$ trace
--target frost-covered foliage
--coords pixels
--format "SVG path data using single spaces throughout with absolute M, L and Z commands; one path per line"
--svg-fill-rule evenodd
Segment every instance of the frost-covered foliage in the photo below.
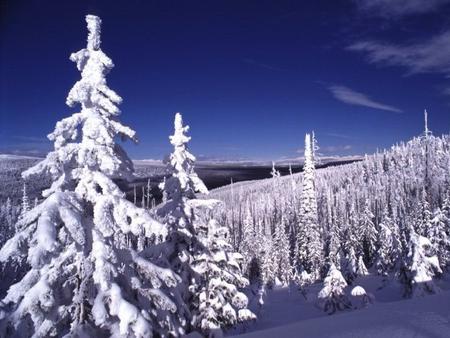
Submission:
M 378 255 L 376 263 L 377 272 L 381 275 L 386 275 L 400 264 L 399 260 L 401 256 L 401 249 L 402 245 L 399 238 L 400 234 L 397 224 L 392 219 L 385 208 L 379 225 L 378 238 Z
M 233 252 L 229 240 L 229 232 L 227 228 L 221 225 L 216 220 L 212 219 L 208 222 L 203 222 L 197 228 L 197 236 L 206 250 L 200 254 L 194 255 L 192 264 L 194 269 L 200 277 L 200 283 L 190 288 L 194 295 L 195 310 L 193 314 L 193 325 L 207 336 L 218 329 L 229 327 L 239 322 L 251 320 L 256 318 L 252 312 L 247 309 L 248 300 L 246 296 L 237 289 L 248 286 L 248 280 L 242 276 L 240 265 L 242 258 L 241 254 Z
M 246 210 L 247 217 L 244 220 L 239 252 L 243 255 L 243 271 L 253 285 L 257 287 L 267 286 L 271 287 L 276 283 L 277 279 L 287 285 L 292 280 L 292 268 L 289 255 L 289 242 L 285 232 L 282 226 L 276 229 L 276 233 L 274 237 L 265 235 L 257 230 L 261 225 L 254 224 L 250 214 L 250 209 Z M 282 256 L 284 252 L 285 256 Z
M 290 257 L 289 239 L 286 226 L 286 222 L 284 218 L 282 218 L 282 222 L 279 227 L 276 227 L 273 242 L 273 261 L 275 262 L 276 272 L 276 276 L 280 282 L 284 285 L 289 285 L 289 284 L 293 278 L 293 268 L 291 264 Z
M 271 175 L 273 179 L 274 177 L 274 179 L 281 176 L 280 172 L 275 168 L 275 162 L 272 162 L 272 168 Z
M 0 154 L 0 201 L 6 201 L 9 197 L 13 206 L 19 206 L 21 203 L 21 199 L 23 195 L 23 180 L 21 176 L 22 172 L 37 163 L 40 159 L 36 158 L 32 158 L 10 155 L 4 155 Z M 44 175 L 27 182 L 27 194 L 30 201 L 41 195 L 42 190 L 48 187 L 51 183 L 49 178 Z
M 325 312 L 329 314 L 333 314 L 338 310 L 344 310 L 350 308 L 351 306 L 350 302 L 345 294 L 345 288 L 347 287 L 347 283 L 343 277 L 340 271 L 332 263 L 329 270 L 327 275 L 324 280 L 324 284 L 318 295 L 319 303 Z
M 81 104 L 81 111 L 57 123 L 54 132 L 48 136 L 54 143 L 54 150 L 42 161 L 23 173 L 25 179 L 44 173 L 51 174 L 53 185 L 43 193 L 44 199 L 37 207 L 22 215 L 18 223 L 18 232 L 0 250 L 0 261 L 13 260 L 29 268 L 24 277 L 10 288 L 1 302 L 0 330 L 2 336 L 14 334 L 23 337 L 119 335 L 130 337 L 148 337 L 155 333 L 162 335 L 179 334 L 177 307 L 171 291 L 179 282 L 179 277 L 171 271 L 163 257 L 156 255 L 158 246 L 167 233 L 166 227 L 152 219 L 148 213 L 128 201 L 112 179 L 130 177 L 133 170 L 132 163 L 115 140 L 119 136 L 135 139 L 135 132 L 118 121 L 120 97 L 107 86 L 105 76 L 114 65 L 100 48 L 100 18 L 89 14 L 86 18 L 89 33 L 86 47 L 70 57 L 81 73 L 81 78 L 70 91 L 66 101 L 69 106 Z M 145 244 L 153 244 L 153 251 L 139 252 Z
M 450 219 L 449 220 L 450 212 L 450 200 L 448 194 L 444 200 L 442 208 L 437 208 L 434 213 L 430 226 L 429 235 L 434 249 L 437 255 L 439 262 L 442 267 L 446 267 L 450 262 L 450 233 L 449 229 Z
M 340 265 L 341 265 L 344 273 L 345 278 L 348 283 L 352 283 L 352 282 L 357 276 L 358 269 L 357 262 L 358 264 L 357 259 L 353 247 L 350 247 L 349 251 L 345 257 L 342 261 Z
M 183 317 L 187 319 L 183 324 L 183 328 L 189 330 L 192 318 L 191 307 L 193 303 L 193 296 L 188 287 L 198 284 L 199 277 L 191 264 L 195 255 L 203 253 L 205 249 L 196 236 L 196 230 L 194 226 L 195 212 L 196 207 L 200 208 L 208 206 L 203 202 L 196 199 L 196 192 L 207 193 L 207 189 L 194 171 L 195 157 L 186 149 L 190 138 L 186 133 L 190 127 L 183 126 L 182 115 L 178 112 L 175 116 L 174 129 L 174 134 L 170 137 L 170 141 L 174 148 L 173 152 L 167 162 L 167 168 L 171 175 L 160 185 L 165 193 L 167 201 L 158 207 L 157 214 L 160 219 L 169 225 L 168 246 L 166 253 L 170 264 L 182 279 L 184 283 L 180 285 L 180 300 L 184 303 L 178 310 Z
M 436 275 L 442 273 L 437 256 L 433 252 L 433 248 L 431 242 L 426 238 L 416 233 L 414 229 L 411 228 L 409 232 L 409 241 L 408 252 L 405 269 L 406 269 L 405 292 L 406 294 L 414 297 L 421 296 L 431 293 L 435 293 L 439 292 L 439 289 L 433 280 Z
M 21 209 L 21 216 L 25 214 L 25 213 L 29 211 L 30 207 L 29 200 L 26 187 L 26 183 L 24 181 L 23 188 L 22 202 Z
M 362 287 L 357 285 L 351 290 L 351 294 L 352 298 L 351 302 L 354 308 L 358 309 L 363 308 L 365 308 L 372 304 L 374 300 L 374 296 L 370 293 L 366 293 L 365 289 Z
M 173 210 L 169 207 L 174 203 L 189 199 L 195 199 L 195 192 L 204 193 L 209 193 L 206 187 L 194 170 L 195 156 L 188 151 L 187 145 L 191 138 L 185 134 L 189 131 L 189 126 L 183 126 L 182 114 L 176 112 L 174 123 L 174 134 L 170 138 L 170 143 L 173 145 L 174 149 L 169 158 L 167 164 L 171 175 L 164 183 L 161 187 L 167 194 L 167 198 L 174 202 L 161 211 L 162 212 L 166 209 Z
M 377 237 L 378 232 L 373 221 L 374 216 L 369 207 L 369 202 L 367 199 L 359 221 L 359 227 L 357 237 L 357 239 L 361 241 L 362 245 L 362 254 L 363 253 L 367 262 L 372 262 L 374 258 L 375 254 L 376 247 Z M 357 252 L 360 254 L 361 252 Z
M 310 134 L 306 134 L 305 139 L 305 162 L 303 170 L 304 174 L 302 182 L 302 191 L 300 199 L 300 206 L 299 221 L 297 233 L 297 246 L 296 263 L 297 267 L 304 267 L 312 276 L 315 279 L 319 278 L 323 261 L 323 245 L 320 226 L 318 218 L 315 179 L 315 169 Z
M 360 255 L 368 271 L 375 267 L 377 272 L 384 275 L 392 273 L 398 275 L 402 266 L 406 264 L 409 245 L 408 229 L 411 224 L 417 234 L 423 234 L 429 239 L 438 258 L 441 270 L 447 270 L 449 262 L 450 211 L 450 173 L 448 169 L 450 162 L 450 135 L 438 137 L 429 134 L 415 138 L 407 143 L 394 146 L 388 150 L 366 157 L 361 161 L 340 166 L 317 169 L 314 174 L 320 240 L 323 244 L 319 269 L 323 272 L 326 264 L 332 261 L 348 277 L 349 267 L 357 267 Z M 302 183 L 310 176 L 306 172 L 277 178 L 253 182 L 235 183 L 233 197 L 228 186 L 211 191 L 212 197 L 222 200 L 227 207 L 218 217 L 226 222 L 233 220 L 237 250 L 243 253 L 241 242 L 245 240 L 244 223 L 250 219 L 253 226 L 254 237 L 264 241 L 275 238 L 276 229 L 283 224 L 288 230 L 291 262 L 295 263 L 298 252 L 303 262 L 307 260 L 306 256 L 308 239 L 305 229 L 297 226 L 303 222 L 305 212 L 302 208 L 303 188 L 308 182 Z
M 368 271 L 363 260 L 362 256 L 359 256 L 357 265 L 356 274 L 359 276 L 363 276 L 368 275 Z
M 20 207 L 14 206 L 12 203 L 10 198 L 8 198 L 0 205 L 0 249 L 4 244 L 5 242 L 15 234 L 15 225 L 20 213 Z
M 170 138 L 170 142 L 175 147 L 167 163 L 171 176 L 160 185 L 167 197 L 167 201 L 157 208 L 156 213 L 170 228 L 168 239 L 169 243 L 166 253 L 173 268 L 181 277 L 184 283 L 179 287 L 181 299 L 184 303 L 180 310 L 188 320 L 184 325 L 188 332 L 197 329 L 206 334 L 210 334 L 215 330 L 230 326 L 238 321 L 253 319 L 253 315 L 247 308 L 247 297 L 238 291 L 238 287 L 245 287 L 248 283 L 241 273 L 240 266 L 242 255 L 233 252 L 229 240 L 228 229 L 210 217 L 211 210 L 218 207 L 219 201 L 196 198 L 197 191 L 207 195 L 208 191 L 194 170 L 195 157 L 188 151 L 187 144 L 191 138 L 185 134 L 189 131 L 189 126 L 183 126 L 182 116 L 179 112 L 175 116 L 174 133 Z

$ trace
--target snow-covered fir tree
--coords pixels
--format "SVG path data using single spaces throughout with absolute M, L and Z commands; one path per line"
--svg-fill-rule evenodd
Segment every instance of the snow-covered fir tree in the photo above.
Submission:
M 271 174 L 272 178 L 276 179 L 277 178 L 281 176 L 280 172 L 275 168 L 275 162 L 272 162 L 272 167 Z
M 341 273 L 334 264 L 331 264 L 327 275 L 324 280 L 323 287 L 320 291 L 318 295 L 319 303 L 326 313 L 332 314 L 339 310 L 344 310 L 350 308 L 351 304 L 348 298 L 345 294 L 345 288 L 347 287 L 347 283 Z
M 243 219 L 242 226 L 240 243 L 239 248 L 239 252 L 242 254 L 243 258 L 242 268 L 245 274 L 248 276 L 248 271 L 250 264 L 251 260 L 255 257 L 257 251 L 255 247 L 256 244 L 254 240 L 255 235 L 255 231 L 253 223 L 253 219 L 250 210 L 249 203 L 247 203 L 244 213 L 245 213 L 245 218 Z
M 141 237 L 156 249 L 167 233 L 166 227 L 152 219 L 149 214 L 126 200 L 125 195 L 114 182 L 115 178 L 130 178 L 133 172 L 132 162 L 116 141 L 116 137 L 135 139 L 135 132 L 118 121 L 120 96 L 107 86 L 105 75 L 113 68 L 113 61 L 101 51 L 100 18 L 92 15 L 86 15 L 88 32 L 87 47 L 69 56 L 81 73 L 81 78 L 68 93 L 67 105 L 81 104 L 81 111 L 58 122 L 49 139 L 54 142 L 54 149 L 45 159 L 23 173 L 25 179 L 38 174 L 49 174 L 53 180 L 51 187 L 43 192 L 44 201 L 24 215 L 18 222 L 18 233 L 0 250 L 0 261 L 15 260 L 27 270 L 22 279 L 10 287 L 6 295 L 1 301 L 0 330 L 2 336 L 38 337 L 61 336 L 105 336 L 149 337 L 154 334 L 164 336 L 181 334 L 175 289 L 180 279 L 169 267 L 162 256 L 156 253 L 156 258 L 146 256 L 137 245 Z
M 311 138 L 310 134 L 306 134 L 305 139 L 305 150 L 304 155 L 305 161 L 303 171 L 302 191 L 300 203 L 300 220 L 298 225 L 297 238 L 297 247 L 296 262 L 297 266 L 302 266 L 312 275 L 313 279 L 319 279 L 323 261 L 323 245 L 318 217 L 315 184 L 315 170 L 312 152 Z
M 195 157 L 188 151 L 188 144 L 190 137 L 186 135 L 190 126 L 184 126 L 181 114 L 176 112 L 174 124 L 174 134 L 169 138 L 174 150 L 166 163 L 171 174 L 160 187 L 166 192 L 167 201 L 158 207 L 156 214 L 170 226 L 166 254 L 173 269 L 177 272 L 184 282 L 180 287 L 181 299 L 183 303 L 182 313 L 188 320 L 183 326 L 189 331 L 197 329 L 207 333 L 214 329 L 228 326 L 236 322 L 251 319 L 251 312 L 246 310 L 247 298 L 236 289 L 246 285 L 246 280 L 242 275 L 237 259 L 240 255 L 232 253 L 231 248 L 225 239 L 227 235 L 226 228 L 218 225 L 214 220 L 208 222 L 204 216 L 206 210 L 214 208 L 218 201 L 214 200 L 197 199 L 196 192 L 207 194 L 208 190 L 194 170 Z
M 376 264 L 377 272 L 381 275 L 387 275 L 391 268 L 393 264 L 392 260 L 393 238 L 391 229 L 390 229 L 387 221 L 385 217 L 383 224 L 382 222 L 380 225 L 379 236 L 379 241 L 378 239 L 379 245 L 378 256 Z
M 272 288 L 276 283 L 277 277 L 277 273 L 279 269 L 277 258 L 279 257 L 275 249 L 274 240 L 271 236 L 265 236 L 260 234 L 256 234 L 255 240 L 260 243 L 258 246 L 258 251 L 257 255 L 258 259 L 258 262 L 261 262 L 261 274 L 263 285 Z
M 447 215 L 448 215 L 448 203 L 445 199 L 443 209 L 439 208 L 436 209 L 432 218 L 431 221 L 429 233 L 429 237 L 442 269 L 446 268 L 450 261 L 450 220 Z
M 282 217 L 282 221 L 280 225 L 275 228 L 275 233 L 273 243 L 273 251 L 277 269 L 276 275 L 283 285 L 289 285 L 293 277 L 292 274 L 293 270 L 290 259 L 290 253 L 289 238 L 287 232 L 287 223 L 284 216 Z
M 207 336 L 217 334 L 217 330 L 229 327 L 239 322 L 251 320 L 256 318 L 252 312 L 246 308 L 248 303 L 247 297 L 237 289 L 248 286 L 248 280 L 243 277 L 240 266 L 242 259 L 241 254 L 232 252 L 232 248 L 229 242 L 229 232 L 227 228 L 221 225 L 216 220 L 212 219 L 208 222 L 201 222 L 197 228 L 197 235 L 201 244 L 206 248 L 205 252 L 200 252 L 194 255 L 192 264 L 193 268 L 200 277 L 200 282 L 192 286 L 190 290 L 194 295 L 193 326 Z
M 23 185 L 23 189 L 22 192 L 23 192 L 22 196 L 21 211 L 21 216 L 22 216 L 31 209 L 30 208 L 29 200 L 26 187 L 26 183 L 24 181 Z
M 375 264 L 378 274 L 386 276 L 390 272 L 399 266 L 399 262 L 401 259 L 402 251 L 402 247 L 399 228 L 394 219 L 389 214 L 387 207 L 385 207 L 382 214 L 381 221 L 379 225 L 378 238 L 378 246 L 376 264 Z
M 431 222 L 432 218 L 432 214 L 428 198 L 427 188 L 422 188 L 421 194 L 418 205 L 418 212 L 415 229 L 418 234 L 422 236 L 429 237 L 432 226 Z
M 416 297 L 425 295 L 431 293 L 435 293 L 439 292 L 439 288 L 433 280 L 437 275 L 442 273 L 437 256 L 433 252 L 432 243 L 426 238 L 416 233 L 414 229 L 410 226 L 409 231 L 409 240 L 408 253 L 405 264 L 406 274 L 404 282 L 405 286 L 405 295 L 411 297 Z
M 17 219 L 19 215 L 20 208 L 12 205 L 11 199 L 12 198 L 8 197 L 5 202 L 0 208 L 0 249 L 6 241 L 14 235 L 16 231 L 15 226 Z
M 362 246 L 363 252 L 366 262 L 372 263 L 375 256 L 376 247 L 378 232 L 373 221 L 374 216 L 369 206 L 369 202 L 366 198 L 366 200 L 359 223 L 359 234 L 358 238 L 362 241 Z
M 358 259 L 356 272 L 357 276 L 363 276 L 368 275 L 368 271 L 363 260 L 362 256 L 359 256 Z
M 329 230 L 328 253 L 328 263 L 332 263 L 337 266 L 340 264 L 341 258 L 341 245 L 340 234 L 338 225 L 333 222 L 331 223 L 331 227 Z
M 343 259 L 341 263 L 341 264 L 345 278 L 348 283 L 352 283 L 353 280 L 357 277 L 358 269 L 358 261 L 353 247 L 350 247 L 347 254 Z

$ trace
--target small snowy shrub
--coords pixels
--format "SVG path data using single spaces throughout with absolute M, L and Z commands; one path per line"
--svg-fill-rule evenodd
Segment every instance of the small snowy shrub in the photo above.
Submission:
M 344 289 L 346 288 L 347 284 L 340 271 L 336 268 L 334 264 L 331 264 L 328 274 L 324 281 L 324 285 L 322 289 L 318 294 L 319 304 L 323 309 L 323 310 L 329 314 L 333 314 L 338 310 L 342 310 L 350 308 L 351 306 L 350 302 L 345 294 Z

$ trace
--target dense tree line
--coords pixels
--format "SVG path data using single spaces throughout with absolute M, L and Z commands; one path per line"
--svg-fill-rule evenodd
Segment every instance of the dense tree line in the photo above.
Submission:
M 283 176 L 256 182 L 243 182 L 214 190 L 211 195 L 221 200 L 228 206 L 220 215 L 225 223 L 231 224 L 234 247 L 244 255 L 247 265 L 246 273 L 251 278 L 248 262 L 256 261 L 263 276 L 268 276 L 265 282 L 271 284 L 278 282 L 287 283 L 294 281 L 302 284 L 324 278 L 333 264 L 339 269 L 350 283 L 355 276 L 365 274 L 368 268 L 382 275 L 393 273 L 405 284 L 405 295 L 422 293 L 418 290 L 434 292 L 433 279 L 446 269 L 449 263 L 450 245 L 449 237 L 450 227 L 450 138 L 446 135 L 436 138 L 427 129 L 424 134 L 406 143 L 399 144 L 388 150 L 365 157 L 363 161 L 345 165 L 315 170 L 311 137 L 307 134 L 305 145 L 305 164 L 303 173 Z M 286 246 L 289 246 L 290 260 L 284 260 L 275 266 L 265 265 L 265 261 L 273 261 L 286 252 Z M 275 245 L 281 233 L 290 239 L 283 245 Z M 293 271 L 292 275 L 284 272 Z

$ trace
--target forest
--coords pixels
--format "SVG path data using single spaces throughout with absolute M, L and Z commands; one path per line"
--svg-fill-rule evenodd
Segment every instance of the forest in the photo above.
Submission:
M 189 130 L 180 113 L 175 113 L 173 134 L 168 137 L 173 151 L 165 161 L 164 178 L 159 187 L 162 197 L 161 204 L 146 199 L 139 200 L 123 191 L 119 182 L 136 180 L 133 162 L 119 143 L 122 138 L 137 142 L 136 132 L 119 121 L 121 97 L 107 85 L 106 76 L 115 64 L 101 49 L 101 19 L 89 14 L 86 18 L 88 31 L 87 46 L 69 57 L 82 75 L 68 93 L 66 104 L 80 111 L 60 120 L 48 137 L 54 147 L 43 160 L 32 159 L 22 170 L 20 202 L 0 194 L 0 258 L 2 282 L 0 289 L 0 337 L 168 337 L 191 336 L 220 337 L 224 334 L 238 334 L 252 329 L 272 289 L 287 288 L 308 300 L 313 289 L 315 306 L 326 315 L 371 307 L 376 300 L 374 295 L 356 282 L 363 276 L 378 276 L 383 289 L 393 282 L 401 286 L 401 298 L 418 298 L 437 293 L 444 287 L 450 261 L 450 139 L 448 135 L 436 136 L 428 129 L 426 110 L 424 132 L 411 140 L 365 157 L 362 161 L 317 169 L 321 162 L 319 143 L 313 132 L 306 134 L 304 140 L 304 164 L 301 172 L 281 175 L 274 162 L 270 178 L 234 183 L 209 191 L 195 170 L 195 156 L 189 152 Z M 48 186 L 32 201 L 26 188 L 34 181 L 43 177 Z M 15 174 L 5 170 L 5 176 L 16 179 Z

